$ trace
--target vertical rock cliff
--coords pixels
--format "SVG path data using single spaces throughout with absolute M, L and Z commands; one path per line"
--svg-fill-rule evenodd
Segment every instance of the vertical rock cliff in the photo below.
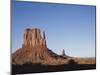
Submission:
M 46 41 L 45 37 L 45 33 L 44 31 L 42 36 L 41 33 L 40 29 L 35 28 L 33 29 L 28 29 L 30 28 L 26 29 L 24 35 L 23 46 L 25 47 L 38 48 L 44 48 L 42 47 L 46 48 Z

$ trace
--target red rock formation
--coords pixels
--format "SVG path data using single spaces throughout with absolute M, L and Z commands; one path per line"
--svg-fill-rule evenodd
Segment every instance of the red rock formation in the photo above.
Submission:
M 49 49 L 48 49 L 46 45 L 46 40 L 45 33 L 44 31 L 42 36 L 41 33 L 40 29 L 35 28 L 31 29 L 29 28 L 25 30 L 23 40 L 22 48 L 18 49 L 15 53 L 12 54 L 12 63 L 15 64 L 21 65 L 27 63 L 34 63 L 49 64 L 58 64 L 67 63 L 62 61 L 61 60 L 65 58 L 61 57 L 53 52 Z
M 82 63 L 85 62 L 85 64 L 88 63 L 92 64 L 91 63 L 90 59 L 87 63 L 86 60 L 87 62 L 86 58 L 84 61 L 82 58 L 77 59 L 72 57 L 70 57 L 65 54 L 65 50 L 63 48 L 62 53 L 61 55 L 57 55 L 56 53 L 52 52 L 52 50 L 48 49 L 46 43 L 46 38 L 44 30 L 42 34 L 40 30 L 40 29 L 35 28 L 29 29 L 31 28 L 27 28 L 24 33 L 23 40 L 22 48 L 19 48 L 16 52 L 12 54 L 12 64 L 18 65 L 22 65 L 28 63 L 30 63 L 35 64 L 40 63 L 44 65 L 57 65 L 70 63 L 68 62 L 71 58 L 72 59 L 78 62 L 78 63 Z M 91 61 L 93 62 L 94 61 L 95 63 L 95 60 Z

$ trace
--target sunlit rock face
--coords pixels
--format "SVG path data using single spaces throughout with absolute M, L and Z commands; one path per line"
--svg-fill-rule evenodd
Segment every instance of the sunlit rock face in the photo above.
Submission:
M 45 37 L 45 33 L 44 31 L 42 36 L 41 33 L 40 29 L 35 28 L 31 29 L 30 30 L 29 28 L 25 30 L 24 35 L 23 46 L 28 47 L 36 48 L 39 47 L 43 47 L 41 48 L 46 47 L 46 41 Z

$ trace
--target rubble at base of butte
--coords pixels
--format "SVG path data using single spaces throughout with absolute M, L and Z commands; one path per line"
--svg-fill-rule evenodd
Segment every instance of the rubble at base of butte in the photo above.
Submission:
M 71 58 L 64 57 L 55 53 L 51 50 L 48 48 L 47 49 L 46 40 L 45 32 L 44 30 L 42 34 L 41 31 L 41 30 L 37 28 L 34 28 L 30 29 L 32 28 L 27 28 L 24 32 L 23 41 L 22 48 L 17 49 L 16 52 L 15 51 L 12 55 L 12 64 L 18 65 L 22 65 L 27 63 L 31 63 L 34 64 L 39 63 L 45 65 L 56 65 L 65 64 L 69 62 L 67 61 Z

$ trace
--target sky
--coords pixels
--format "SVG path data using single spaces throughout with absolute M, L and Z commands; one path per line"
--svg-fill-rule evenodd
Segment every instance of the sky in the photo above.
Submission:
M 66 55 L 78 57 L 95 57 L 95 22 L 95 18 L 96 10 L 95 6 L 84 5 L 80 5 L 64 4 L 47 3 L 29 2 L 20 2 L 12 1 L 12 7 L 11 5 L 12 11 L 11 15 L 12 19 L 12 53 L 16 51 L 17 49 L 22 47 L 23 39 L 23 33 L 26 28 L 38 28 L 45 31 L 46 37 L 47 47 L 57 54 L 61 54 L 63 48 L 65 50 L 66 54 Z

